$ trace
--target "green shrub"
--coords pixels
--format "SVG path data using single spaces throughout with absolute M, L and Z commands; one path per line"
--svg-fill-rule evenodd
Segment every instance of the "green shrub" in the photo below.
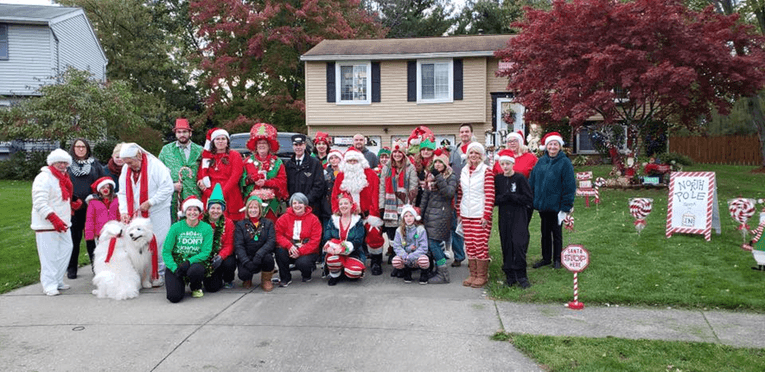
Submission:
M 105 141 L 99 142 L 94 145 L 92 151 L 94 157 L 102 164 L 107 164 L 112 155 L 114 148 L 120 141 L 116 139 L 110 139 Z
M 47 165 L 46 159 L 49 152 L 45 151 L 20 151 L 11 155 L 9 159 L 4 161 L 0 161 L 0 179 L 17 180 L 33 180 L 43 166 Z
M 668 153 L 664 153 L 659 156 L 660 162 L 664 164 L 672 164 L 673 160 L 676 164 L 680 164 L 684 166 L 690 166 L 694 165 L 694 161 L 689 157 L 685 155 L 679 153 L 673 152 Z

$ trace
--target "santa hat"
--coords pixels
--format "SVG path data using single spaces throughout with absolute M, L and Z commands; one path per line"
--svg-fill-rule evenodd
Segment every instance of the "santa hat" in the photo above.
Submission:
M 226 207 L 226 203 L 224 195 L 221 186 L 218 182 L 215 186 L 207 202 L 207 209 L 209 210 L 210 206 L 214 204 L 220 204 L 225 212 Z
M 397 139 L 392 142 L 391 149 L 391 153 L 397 151 L 401 152 L 405 154 L 407 149 L 407 145 L 405 141 L 401 139 Z
M 483 145 L 482 145 L 478 142 L 471 142 L 467 147 L 465 154 L 467 155 L 468 154 L 472 151 L 476 151 L 480 154 L 482 159 L 484 158 L 485 154 L 485 149 Z
M 518 132 L 513 132 L 509 133 L 506 137 L 506 142 L 508 142 L 512 139 L 517 139 L 520 145 L 524 145 L 524 141 L 523 134 L 521 131 L 516 131 Z
M 515 162 L 515 155 L 513 151 L 509 149 L 504 149 L 495 154 L 494 158 L 496 162 L 507 161 Z
M 185 199 L 182 204 L 182 210 L 183 216 L 185 216 L 187 209 L 191 207 L 196 207 L 198 208 L 200 212 L 204 212 L 204 207 L 202 201 L 197 197 L 192 195 Z
M 48 155 L 46 161 L 49 166 L 57 162 L 64 162 L 71 166 L 72 162 L 72 158 L 69 153 L 62 149 L 55 149 Z
M 337 149 L 333 149 L 328 152 L 327 159 L 328 160 L 333 156 L 337 156 L 342 162 L 343 158 L 343 153 Z
M 424 149 L 428 149 L 435 150 L 436 146 L 436 145 L 430 138 L 426 138 L 419 144 L 419 148 L 420 150 Z
M 407 212 L 412 213 L 415 218 L 418 222 L 421 218 L 419 212 L 419 208 L 413 206 L 409 204 L 407 204 L 402 207 L 401 214 L 400 214 L 402 218 Z
M 113 178 L 106 176 L 98 179 L 93 183 L 92 182 L 91 187 L 94 193 L 99 193 L 99 190 L 106 185 L 111 185 L 113 191 L 116 187 L 116 186 L 115 182 L 111 179 Z
M 446 167 L 449 167 L 449 158 L 447 154 L 443 149 L 444 148 L 439 148 L 434 151 L 433 160 L 434 161 L 439 161 L 443 163 Z
M 278 133 L 275 127 L 266 123 L 255 123 L 250 130 L 250 138 L 245 146 L 251 151 L 256 152 L 256 145 L 259 140 L 264 139 L 268 141 L 271 153 L 277 153 L 279 150 L 279 143 L 277 139 Z
M 391 148 L 386 146 L 380 149 L 377 154 L 378 158 L 384 155 L 390 156 L 391 154 Z
M 363 154 L 359 150 L 354 147 L 350 147 L 345 153 L 343 157 L 344 161 L 354 159 L 361 163 L 362 162 L 366 160 L 366 159 Z M 368 162 L 367 165 L 368 167 Z
M 370 249 L 379 250 L 381 251 L 386 250 L 389 243 L 386 238 L 385 234 L 382 233 L 383 220 L 376 216 L 371 215 L 366 218 L 365 222 L 365 226 L 366 232 L 365 240 L 367 244 Z
M 177 118 L 173 130 L 174 132 L 178 130 L 186 130 L 191 131 L 192 129 L 190 128 L 188 120 L 185 118 Z
M 313 143 L 315 145 L 320 142 L 323 142 L 327 144 L 327 146 L 331 146 L 332 140 L 330 136 L 326 133 L 320 131 L 316 133 Z
M 563 147 L 564 143 L 562 137 L 559 132 L 551 132 L 547 134 L 542 138 L 542 145 L 541 145 L 546 151 L 546 148 L 547 144 L 551 141 L 558 141 L 561 147 L 562 145 Z
M 223 129 L 217 128 L 213 128 L 207 131 L 206 140 L 202 154 L 202 168 L 205 169 L 209 168 L 213 154 L 215 153 L 213 141 L 220 136 L 225 136 L 230 142 L 230 137 L 227 131 Z M 202 180 L 206 187 L 211 187 L 211 182 L 209 176 L 205 176 Z

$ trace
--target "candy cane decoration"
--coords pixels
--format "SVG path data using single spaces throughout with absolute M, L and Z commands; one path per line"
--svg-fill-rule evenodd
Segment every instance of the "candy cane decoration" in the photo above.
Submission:
M 596 191 L 595 199 L 596 207 L 600 202 L 599 192 L 599 188 L 604 186 L 606 185 L 606 181 L 603 177 L 600 177 L 596 178 L 594 183 L 594 187 Z
M 653 199 L 649 198 L 633 198 L 629 200 L 630 213 L 636 220 L 634 223 L 636 229 L 639 235 L 646 225 L 645 218 L 649 215 L 652 210 L 652 205 Z
M 574 302 L 570 302 L 566 305 L 571 309 L 580 310 L 584 308 L 584 304 L 578 301 L 578 272 L 574 272 L 573 276 L 574 290 Z
M 746 239 L 747 233 L 750 228 L 747 224 L 748 219 L 753 216 L 755 212 L 755 199 L 739 198 L 735 198 L 728 201 L 730 216 L 741 225 L 736 228 L 741 231 L 743 240 L 742 248 L 746 250 Z
M 570 214 L 567 214 L 563 221 L 563 224 L 566 230 L 569 230 L 570 232 L 574 232 L 574 220 L 573 216 L 569 213 Z
M 183 175 L 185 170 L 188 175 L 187 178 L 193 178 L 193 170 L 188 167 L 184 166 L 179 169 L 178 174 L 178 179 L 181 186 L 177 193 L 177 198 L 178 202 L 177 209 L 178 215 L 179 217 L 183 215 L 182 206 L 183 196 L 182 198 L 183 182 Z

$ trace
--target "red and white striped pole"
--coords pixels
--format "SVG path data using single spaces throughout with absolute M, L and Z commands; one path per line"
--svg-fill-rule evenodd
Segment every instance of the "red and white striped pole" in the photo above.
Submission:
M 573 274 L 574 292 L 574 301 L 568 303 L 568 307 L 571 309 L 580 310 L 584 308 L 584 304 L 578 301 L 578 272 L 574 272 Z

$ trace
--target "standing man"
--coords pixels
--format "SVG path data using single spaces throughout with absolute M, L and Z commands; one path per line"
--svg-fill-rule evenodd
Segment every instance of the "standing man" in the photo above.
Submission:
M 473 129 L 471 124 L 466 123 L 459 126 L 459 136 L 460 140 L 450 154 L 450 165 L 452 169 L 457 176 L 457 184 L 460 185 L 460 179 L 461 171 L 467 160 L 467 148 L 473 139 Z M 451 237 L 451 248 L 454 254 L 454 260 L 451 266 L 456 267 L 461 266 L 461 261 L 465 260 L 464 243 L 463 237 L 456 233 L 457 222 L 456 207 L 454 213 L 452 220 Z
M 369 164 L 369 166 L 372 170 L 378 167 L 378 159 L 376 155 L 366 148 L 366 143 L 367 139 L 364 135 L 359 133 L 359 134 L 354 135 L 353 140 L 353 146 L 362 153 L 365 158 Z
M 120 214 L 122 222 L 127 223 L 135 217 L 150 218 L 152 225 L 157 247 L 162 247 L 166 236 L 171 226 L 170 209 L 173 190 L 173 182 L 168 169 L 162 162 L 135 143 L 124 143 L 119 156 L 124 160 L 125 164 L 120 175 L 118 197 Z M 165 265 L 159 254 L 157 266 L 160 277 L 152 283 L 156 286 L 161 286 L 164 282 Z
M 179 209 L 179 203 L 190 196 L 202 197 L 196 183 L 198 168 L 198 160 L 202 152 L 202 146 L 194 143 L 190 140 L 192 133 L 188 120 L 184 118 L 177 118 L 173 130 L 177 140 L 164 146 L 159 154 L 158 159 L 169 169 L 174 188 L 170 212 L 172 222 L 177 222 Z
M 293 195 L 296 193 L 303 193 L 308 199 L 308 203 L 314 213 L 319 217 L 321 212 L 321 205 L 325 190 L 325 186 L 323 172 L 323 167 L 320 160 L 311 156 L 306 153 L 306 143 L 307 139 L 304 134 L 297 134 L 292 136 L 294 155 L 287 161 L 285 165 L 287 177 L 287 186 L 289 195 Z

